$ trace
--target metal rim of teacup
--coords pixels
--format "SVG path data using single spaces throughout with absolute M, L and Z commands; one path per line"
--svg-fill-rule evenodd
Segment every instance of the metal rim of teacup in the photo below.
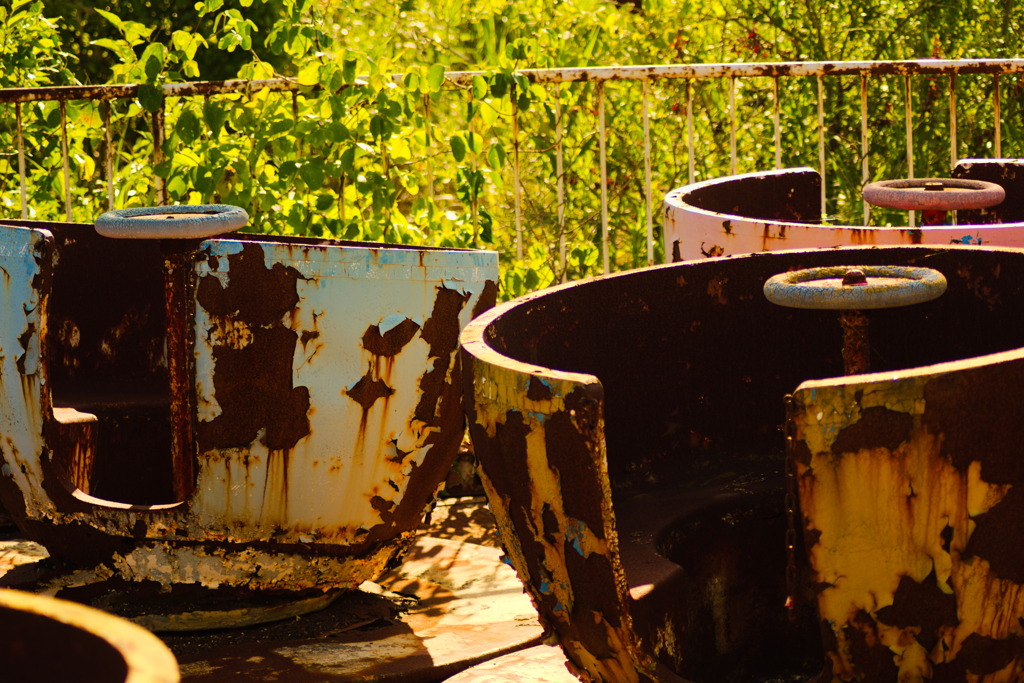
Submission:
M 213 204 L 209 205 L 180 205 L 153 207 L 137 207 L 106 212 L 96 219 L 95 228 L 100 235 L 111 238 L 128 239 L 199 239 L 236 231 L 248 224 L 249 216 L 244 209 L 232 205 Z

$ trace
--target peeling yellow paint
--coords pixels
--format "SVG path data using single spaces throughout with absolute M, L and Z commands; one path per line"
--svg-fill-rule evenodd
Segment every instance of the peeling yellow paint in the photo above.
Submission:
M 943 435 L 931 433 L 922 422 L 924 377 L 905 381 L 825 386 L 798 393 L 795 434 L 811 450 L 810 461 L 797 464 L 800 504 L 807 529 L 820 534 L 808 552 L 818 581 L 825 585 L 818 597 L 819 616 L 831 626 L 839 648 L 830 654 L 835 680 L 849 680 L 859 675 L 851 654 L 848 628 L 857 629 L 869 647 L 874 641 L 875 631 L 857 626 L 855 617 L 861 610 L 873 618 L 878 642 L 890 650 L 901 681 L 930 680 L 933 665 L 955 659 L 967 637 L 973 634 L 999 639 L 1024 633 L 1019 619 L 1024 615 L 1024 587 L 995 577 L 985 559 L 964 556 L 976 523 L 972 518 L 989 511 L 1006 496 L 1011 486 L 985 482 L 980 461 L 960 470 L 942 453 Z M 937 643 L 930 653 L 917 641 L 917 627 L 900 628 L 886 624 L 876 613 L 892 604 L 902 576 L 919 583 L 930 582 L 944 594 L 954 595 L 958 625 L 940 628 Z M 842 430 L 856 424 L 869 407 L 881 407 L 913 416 L 907 436 L 899 445 L 863 447 L 853 452 L 832 452 Z M 988 683 L 1021 679 L 1018 673 L 998 673 L 976 679 Z
M 567 562 L 567 553 L 577 552 L 584 558 L 597 554 L 607 558 L 614 571 L 617 593 L 623 603 L 628 591 L 619 560 L 611 507 L 611 491 L 604 454 L 603 417 L 599 414 L 578 415 L 566 407 L 565 397 L 589 385 L 580 378 L 543 375 L 496 366 L 478 360 L 474 365 L 474 385 L 476 421 L 490 439 L 495 438 L 511 411 L 518 413 L 526 429 L 524 476 L 529 481 L 530 501 L 512 501 L 501 493 L 483 470 L 481 478 L 496 518 L 506 552 L 523 581 L 541 593 L 552 597 L 557 606 L 554 610 L 541 609 L 547 620 L 563 624 L 571 633 L 573 619 L 588 618 L 577 614 L 575 589 Z M 560 472 L 549 458 L 546 428 L 551 415 L 565 411 L 584 434 L 599 480 L 587 484 L 600 487 L 604 529 L 594 529 L 567 514 L 562 493 L 563 487 L 571 487 L 578 472 Z M 616 628 L 600 613 L 590 610 L 589 615 L 607 634 L 610 656 L 600 658 L 575 639 L 562 639 L 562 644 L 582 680 L 636 682 L 640 680 L 638 670 L 652 668 L 640 651 L 630 624 L 628 612 L 623 608 L 619 614 L 620 624 Z M 517 539 L 517 534 L 524 534 L 541 547 L 542 576 L 531 576 L 529 564 Z M 527 530 L 513 527 L 509 505 L 526 505 Z M 541 382 L 546 389 L 539 401 L 528 397 L 530 382 Z M 552 520 L 558 527 L 552 537 Z

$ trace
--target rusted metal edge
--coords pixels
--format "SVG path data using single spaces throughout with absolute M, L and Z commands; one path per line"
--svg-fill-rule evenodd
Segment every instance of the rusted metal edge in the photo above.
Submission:
M 710 179 L 672 190 L 666 194 L 663 207 L 666 213 L 674 209 L 683 209 L 689 213 L 711 217 L 724 222 L 743 221 L 784 229 L 788 227 L 806 227 L 811 226 L 825 231 L 852 230 L 878 232 L 908 231 L 913 228 L 895 226 L 848 225 L 844 224 L 829 225 L 808 221 L 767 220 L 743 216 L 737 213 L 718 212 L 703 208 L 688 201 L 688 197 L 697 190 L 712 186 L 725 184 L 748 179 L 762 178 L 777 175 L 808 173 L 819 174 L 816 170 L 809 167 L 795 167 L 772 171 L 761 171 Z M 1024 227 L 1024 222 L 1008 222 L 999 224 L 967 224 L 926 226 L 927 231 L 947 232 L 952 236 L 974 227 L 982 227 L 989 230 L 1017 228 Z M 946 242 L 934 242 L 941 245 Z
M 593 375 L 544 368 L 508 357 L 488 343 L 488 327 L 504 313 L 542 295 L 536 293 L 490 310 L 468 325 L 461 338 L 466 375 L 466 399 L 472 437 L 481 466 L 481 479 L 497 522 L 504 549 L 537 608 L 543 623 L 557 634 L 574 672 L 588 680 L 646 681 L 657 666 L 643 651 L 632 627 L 625 574 L 619 558 L 603 432 L 603 386 Z M 563 477 L 572 476 L 573 487 L 565 486 Z M 577 283 L 554 288 L 576 287 Z
M 811 62 L 781 62 L 647 65 L 537 69 L 527 69 L 515 72 L 536 83 L 630 81 L 634 80 L 797 76 L 912 75 L 1024 73 L 1024 59 L 929 60 Z M 0 89 L 0 102 L 17 102 L 88 99 L 111 100 L 137 97 L 141 85 L 137 84 L 114 85 L 62 86 Z M 221 94 L 249 94 L 264 90 L 282 92 L 319 89 L 308 88 L 289 78 L 274 79 L 206 81 L 160 85 L 164 97 L 178 97 Z M 486 71 L 452 71 L 445 74 L 446 83 L 453 86 L 469 86 L 476 76 L 491 73 Z M 398 83 L 404 78 L 404 74 L 393 74 L 392 79 Z

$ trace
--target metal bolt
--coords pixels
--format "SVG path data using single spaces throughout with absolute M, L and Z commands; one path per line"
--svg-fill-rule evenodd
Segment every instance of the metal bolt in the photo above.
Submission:
M 842 279 L 842 286 L 861 286 L 867 284 L 867 278 L 863 270 L 856 268 L 851 268 L 846 271 Z

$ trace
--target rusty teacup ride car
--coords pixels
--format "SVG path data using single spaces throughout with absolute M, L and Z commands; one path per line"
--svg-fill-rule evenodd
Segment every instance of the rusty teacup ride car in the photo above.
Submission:
M 0 225 L 0 260 L 7 303 L 0 315 L 2 501 L 26 537 L 44 545 L 52 556 L 91 570 L 92 579 L 110 577 L 132 584 L 314 593 L 355 586 L 373 576 L 406 547 L 448 471 L 463 436 L 458 332 L 469 319 L 495 302 L 498 258 L 489 252 L 228 233 L 246 224 L 244 210 L 217 205 L 126 210 L 104 215 L 93 225 L 7 221 Z
M 1024 579 L 1021 445 L 1024 441 L 1024 252 L 1009 247 L 922 246 L 778 252 L 671 264 L 561 286 L 504 304 L 473 321 L 463 333 L 470 430 L 506 552 L 573 667 L 585 680 L 722 682 L 727 681 L 1020 681 L 1024 675 Z M 927 296 L 882 308 L 857 303 L 869 321 L 868 371 L 844 364 L 844 330 L 835 310 L 781 306 L 764 295 L 767 280 L 815 268 L 794 281 L 830 278 L 873 286 L 878 278 L 926 279 Z
M 854 245 L 949 244 L 1024 246 L 1024 159 L 963 159 L 956 165 L 948 179 L 899 179 L 878 181 L 864 186 L 863 197 L 867 204 L 917 212 L 922 224 L 914 226 L 908 216 L 904 227 L 829 224 L 822 220 L 821 176 L 812 168 L 795 168 L 717 178 L 678 188 L 668 193 L 664 203 L 665 254 L 673 261 L 789 249 L 826 248 Z

